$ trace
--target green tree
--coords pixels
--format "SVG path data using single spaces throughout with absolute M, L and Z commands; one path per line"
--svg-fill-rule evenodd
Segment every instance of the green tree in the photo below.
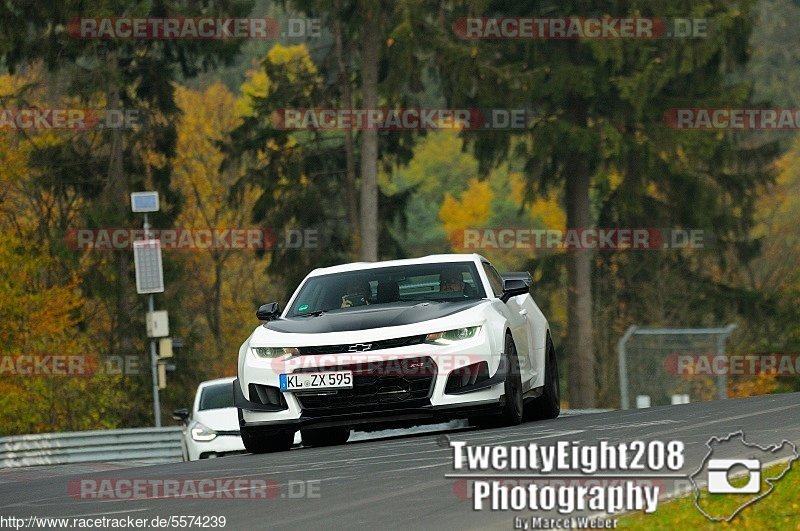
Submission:
M 719 243 L 735 246 L 734 233 L 743 233 L 750 222 L 757 183 L 767 180 L 763 164 L 774 152 L 771 146 L 749 149 L 728 135 L 668 130 L 662 116 L 670 107 L 697 107 L 722 102 L 727 106 L 745 105 L 749 97 L 748 85 L 732 82 L 731 73 L 741 70 L 747 58 L 747 45 L 753 22 L 750 2 L 734 6 L 722 1 L 656 5 L 633 1 L 614 3 L 613 16 L 707 17 L 712 30 L 706 38 L 691 39 L 515 40 L 460 41 L 448 26 L 460 17 L 502 14 L 506 16 L 603 16 L 608 6 L 597 1 L 572 1 L 555 6 L 531 2 L 488 1 L 477 3 L 457 3 L 439 29 L 435 52 L 444 94 L 455 107 L 527 107 L 536 117 L 522 142 L 511 142 L 515 135 L 472 132 L 466 136 L 485 169 L 507 156 L 511 147 L 525 160 L 528 200 L 554 186 L 563 187 L 567 229 L 596 226 L 714 226 L 725 235 Z M 614 271 L 588 251 L 574 251 L 565 256 L 568 310 L 566 347 L 569 398 L 572 407 L 594 407 L 598 380 L 604 376 L 597 369 L 592 278 Z M 623 178 L 617 186 L 610 186 L 613 173 Z M 691 271 L 684 262 L 681 272 Z
M 77 326 L 107 326 L 98 341 L 104 345 L 104 355 L 135 355 L 143 352 L 142 329 L 143 301 L 135 296 L 130 252 L 80 254 L 64 248 L 64 232 L 71 227 L 131 227 L 141 223 L 127 208 L 129 192 L 151 188 L 160 191 L 162 211 L 151 217 L 155 227 L 169 227 L 180 209 L 181 199 L 170 187 L 171 160 L 175 152 L 177 107 L 175 103 L 173 82 L 180 76 L 184 79 L 234 59 L 241 40 L 78 39 L 69 34 L 69 21 L 82 17 L 139 17 L 246 16 L 253 6 L 250 0 L 215 0 L 203 3 L 176 1 L 152 3 L 106 2 L 96 6 L 74 1 L 55 5 L 50 2 L 3 3 L 0 7 L 0 64 L 12 72 L 41 64 L 44 70 L 33 86 L 45 87 L 49 104 L 68 99 L 70 106 L 97 109 L 100 113 L 123 109 L 139 113 L 139 125 L 128 129 L 112 128 L 85 131 L 66 137 L 61 143 L 35 144 L 27 165 L 40 177 L 35 186 L 56 205 L 42 233 L 52 245 L 47 246 L 63 278 L 80 269 L 82 288 L 99 313 L 89 314 Z M 5 98 L 6 107 L 25 107 L 32 86 L 25 86 Z M 180 273 L 167 261 L 165 265 L 168 282 L 179 277 Z M 129 423 L 149 422 L 145 407 Z M 147 389 L 145 375 L 139 385 Z

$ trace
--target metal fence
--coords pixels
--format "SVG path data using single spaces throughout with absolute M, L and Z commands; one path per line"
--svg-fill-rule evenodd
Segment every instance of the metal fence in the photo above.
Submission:
M 146 428 L 74 432 L 13 436 L 0 438 L 0 468 L 23 467 L 29 466 L 84 463 L 106 461 L 136 461 L 146 463 L 160 463 L 182 461 L 182 432 L 180 427 L 167 427 L 165 428 Z
M 643 397 L 644 407 L 683 402 L 672 402 L 673 397 L 684 397 L 692 401 L 727 398 L 727 378 L 724 374 L 717 376 L 700 376 L 688 378 L 677 374 L 672 365 L 679 354 L 725 354 L 725 342 L 735 328 L 735 324 L 719 328 L 691 328 L 683 329 L 630 327 L 618 343 L 618 358 L 621 407 L 628 410 L 631 406 L 631 398 Z

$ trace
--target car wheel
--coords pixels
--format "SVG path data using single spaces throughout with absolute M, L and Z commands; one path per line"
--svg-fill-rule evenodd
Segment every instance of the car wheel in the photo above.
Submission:
M 350 429 L 345 427 L 334 427 L 332 428 L 301 429 L 301 435 L 303 446 L 309 446 L 318 447 L 340 445 L 346 443 L 350 435 Z
M 245 448 L 249 453 L 260 454 L 274 452 L 285 451 L 291 448 L 294 438 L 294 431 L 290 430 L 271 430 L 255 429 L 243 427 L 241 430 L 241 437 Z
M 504 403 L 499 416 L 485 417 L 473 417 L 469 419 L 471 425 L 482 427 L 498 427 L 519 425 L 523 419 L 523 397 L 521 377 L 517 351 L 512 337 L 510 333 L 506 335 L 505 348 L 505 368 L 506 372 L 504 386 Z
M 539 420 L 552 419 L 558 417 L 560 413 L 560 388 L 558 368 L 555 352 L 550 336 L 548 335 L 546 343 L 545 384 L 542 395 L 525 405 L 525 420 Z
M 511 334 L 507 334 L 505 349 L 507 353 L 506 358 L 505 401 L 501 417 L 501 426 L 511 426 L 518 425 L 522 422 L 524 409 L 523 404 L 523 396 L 522 385 L 519 362 L 516 348 Z

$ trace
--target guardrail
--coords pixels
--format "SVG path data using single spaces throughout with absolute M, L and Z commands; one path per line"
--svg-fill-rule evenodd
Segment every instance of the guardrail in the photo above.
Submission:
M 14 436 L 0 438 L 0 468 L 24 467 L 28 466 L 84 463 L 106 461 L 138 461 L 148 463 L 160 463 L 182 461 L 182 436 L 180 427 L 167 427 L 165 428 L 143 428 L 112 430 L 102 430 Z

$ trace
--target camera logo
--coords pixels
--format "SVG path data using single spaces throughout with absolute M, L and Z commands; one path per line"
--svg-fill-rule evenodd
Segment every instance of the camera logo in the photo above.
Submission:
M 716 522 L 729 522 L 741 511 L 770 494 L 800 456 L 796 445 L 792 442 L 784 439 L 779 443 L 763 446 L 746 441 L 742 431 L 738 431 L 723 437 L 711 437 L 706 444 L 708 451 L 697 470 L 689 476 L 694 494 L 694 503 L 697 509 L 710 520 Z
M 712 459 L 708 461 L 708 492 L 714 494 L 745 494 L 758 493 L 760 489 L 761 469 L 761 463 L 756 459 Z M 729 480 L 731 472 L 735 472 L 738 467 L 743 467 L 749 472 L 749 478 L 748 483 L 740 487 L 733 486 Z

